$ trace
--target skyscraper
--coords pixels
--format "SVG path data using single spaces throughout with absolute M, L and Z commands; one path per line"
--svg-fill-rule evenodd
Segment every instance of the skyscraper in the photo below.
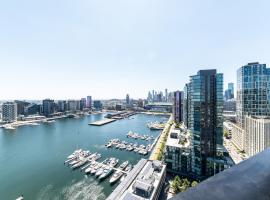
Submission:
M 233 99 L 234 97 L 234 83 L 228 83 L 228 88 L 229 89 L 225 90 L 225 95 L 224 93 L 225 100 Z
M 44 101 L 43 99 L 43 112 L 44 116 L 48 117 L 55 112 L 55 109 L 54 100 L 49 99 L 45 99 Z
M 17 120 L 17 104 L 13 102 L 7 102 L 2 104 L 2 120 L 6 122 L 13 122 Z
M 229 94 L 230 98 L 229 96 L 230 99 L 234 98 L 234 83 L 228 83 L 228 88 Z
M 87 96 L 87 99 L 86 104 L 87 108 L 90 108 L 91 110 L 92 106 L 92 96 Z
M 190 77 L 189 92 L 188 96 L 190 97 L 188 122 L 190 131 L 192 136 L 192 143 L 193 147 L 192 154 L 192 172 L 199 177 L 208 177 L 213 175 L 224 169 L 223 152 L 223 119 L 222 115 L 223 111 L 223 74 L 217 73 L 216 70 L 201 70 L 195 75 Z
M 189 87 L 190 89 L 189 84 L 185 84 L 183 98 L 183 118 L 184 126 L 185 124 L 186 128 L 189 128 L 188 118 L 189 114 L 189 103 L 190 105 L 189 100 L 190 100 L 189 96 L 190 94 L 189 89 Z
M 183 92 L 181 91 L 176 91 L 174 92 L 173 103 L 173 117 L 175 122 L 179 123 L 183 121 Z
M 126 104 L 129 105 L 130 105 L 130 98 L 128 93 L 126 96 Z
M 168 102 L 168 89 L 165 89 L 165 102 Z
M 266 64 L 260 64 L 257 62 L 249 63 L 237 70 L 237 103 L 236 107 L 237 111 L 237 122 L 243 129 L 244 125 L 244 119 L 246 115 L 255 116 L 270 116 L 270 69 L 266 68 Z

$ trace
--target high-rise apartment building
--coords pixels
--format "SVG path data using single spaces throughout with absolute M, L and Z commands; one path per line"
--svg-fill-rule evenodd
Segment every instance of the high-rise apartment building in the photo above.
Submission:
M 183 92 L 181 91 L 176 91 L 174 92 L 173 103 L 173 117 L 175 122 L 179 123 L 183 121 Z
M 42 108 L 44 116 L 48 117 L 55 112 L 55 105 L 54 100 L 49 99 L 45 99 L 44 101 L 43 99 L 43 103 Z
M 190 89 L 189 84 L 185 84 L 183 98 L 183 121 L 186 128 L 189 128 L 188 118 L 189 114 L 189 103 L 190 105 L 189 101 L 190 99 L 189 94 L 190 96 L 189 87 Z
M 126 96 L 126 104 L 129 105 L 130 105 L 130 97 L 128 93 Z
M 90 108 L 91 110 L 92 106 L 92 96 L 87 96 L 86 103 L 87 108 Z
M 225 100 L 233 99 L 234 97 L 234 83 L 228 83 L 228 88 L 229 89 L 225 90 L 225 94 L 224 97 L 225 95 Z
M 2 104 L 2 120 L 6 122 L 13 122 L 17 120 L 17 104 L 13 102 L 7 102 Z
M 190 99 L 188 107 L 189 112 L 188 119 L 189 127 L 192 137 L 192 172 L 200 177 L 208 177 L 213 175 L 224 169 L 226 163 L 223 159 L 223 115 L 222 117 L 223 109 L 223 74 L 217 73 L 216 70 L 201 70 L 195 75 L 190 77 L 188 95 Z
M 237 112 L 237 122 L 243 129 L 244 125 L 244 120 L 246 115 L 253 116 L 270 116 L 270 69 L 266 67 L 266 64 L 261 64 L 257 62 L 249 63 L 237 70 L 237 102 L 236 106 Z
M 257 117 L 246 116 L 245 119 L 245 151 L 248 155 L 249 156 L 253 156 L 258 153 L 264 150 L 268 147 L 270 147 L 270 118 L 261 116 Z

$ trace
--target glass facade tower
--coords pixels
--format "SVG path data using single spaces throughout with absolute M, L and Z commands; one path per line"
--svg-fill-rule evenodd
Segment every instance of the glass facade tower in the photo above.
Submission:
M 237 111 L 237 122 L 243 129 L 244 125 L 244 119 L 246 115 L 255 116 L 270 116 L 270 69 L 266 68 L 266 64 L 260 64 L 257 62 L 249 63 L 237 70 L 237 103 L 236 107 Z
M 215 174 L 224 169 L 223 154 L 223 115 L 222 117 L 223 109 L 223 74 L 217 73 L 216 70 L 201 70 L 195 75 L 190 77 L 190 82 L 188 86 L 188 93 L 187 97 L 189 98 L 188 109 L 188 126 L 192 136 L 192 143 L 193 147 L 192 154 L 192 172 L 198 176 L 206 178 Z

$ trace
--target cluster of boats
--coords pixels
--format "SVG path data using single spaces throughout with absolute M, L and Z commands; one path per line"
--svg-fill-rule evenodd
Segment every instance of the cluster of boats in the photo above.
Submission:
M 72 154 L 68 156 L 66 161 L 64 163 L 70 165 L 72 169 L 76 169 L 80 167 L 81 171 L 83 171 L 87 174 L 95 175 L 99 180 L 103 180 L 107 178 L 112 174 L 113 174 L 110 179 L 109 182 L 112 184 L 118 181 L 122 177 L 132 170 L 132 165 L 127 161 L 123 162 L 118 168 L 115 168 L 119 162 L 119 159 L 115 158 L 114 157 L 105 159 L 103 162 L 97 162 L 97 160 L 101 158 L 101 155 L 97 153 L 92 153 L 92 154 L 88 151 L 84 151 L 81 149 L 77 149 L 79 150 L 75 150 Z
M 111 148 L 113 147 L 120 150 L 135 151 L 133 152 L 138 153 L 142 155 L 147 155 L 148 153 L 151 149 L 151 144 L 149 144 L 146 146 L 142 144 L 143 145 L 139 145 L 135 143 L 129 143 L 125 141 L 122 141 L 118 139 L 112 139 L 105 145 L 107 148 Z
M 91 153 L 88 151 L 84 151 L 81 149 L 77 149 L 79 150 L 75 150 L 72 154 L 68 156 L 66 161 L 63 163 L 70 165 L 72 169 L 76 169 L 85 165 L 90 166 L 91 163 L 96 161 L 101 158 L 101 154 L 95 153 Z
M 147 124 L 147 127 L 151 130 L 163 130 L 165 128 L 165 124 L 161 122 L 151 122 Z
M 147 140 L 145 141 L 154 140 L 154 136 L 146 135 L 141 135 L 137 133 L 130 131 L 129 131 L 126 136 L 130 138 L 136 139 Z

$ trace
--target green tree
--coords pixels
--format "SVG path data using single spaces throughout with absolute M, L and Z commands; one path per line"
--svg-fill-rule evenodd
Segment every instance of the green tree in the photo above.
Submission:
M 196 187 L 198 184 L 198 182 L 196 181 L 194 181 L 191 183 L 191 187 Z

